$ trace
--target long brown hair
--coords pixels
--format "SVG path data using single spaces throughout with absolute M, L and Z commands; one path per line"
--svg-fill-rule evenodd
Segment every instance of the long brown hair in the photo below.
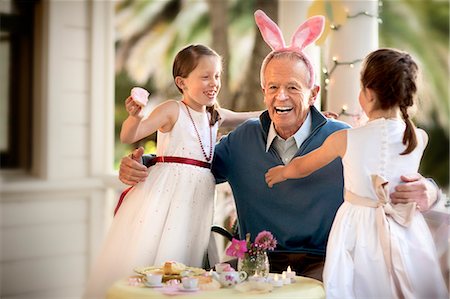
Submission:
M 174 80 L 178 76 L 183 78 L 187 78 L 190 73 L 198 66 L 199 60 L 202 56 L 215 56 L 219 58 L 222 63 L 222 58 L 215 51 L 208 47 L 203 45 L 189 45 L 177 53 L 173 63 L 173 67 L 172 72 Z M 216 100 L 213 106 L 206 107 L 211 116 L 210 121 L 210 126 L 213 126 L 216 122 L 220 120 L 220 116 L 217 110 L 220 107 Z M 178 90 L 183 93 L 182 89 L 177 86 Z
M 413 106 L 417 90 L 417 79 L 418 67 L 412 58 L 408 53 L 395 49 L 385 49 L 377 50 L 369 54 L 365 59 L 361 73 L 361 82 L 363 88 L 370 88 L 375 93 L 377 101 L 377 108 L 384 110 L 397 106 L 399 107 L 406 126 L 402 141 L 406 148 L 400 155 L 404 155 L 413 151 L 417 145 L 417 138 L 415 132 L 415 127 L 408 113 L 408 107 Z

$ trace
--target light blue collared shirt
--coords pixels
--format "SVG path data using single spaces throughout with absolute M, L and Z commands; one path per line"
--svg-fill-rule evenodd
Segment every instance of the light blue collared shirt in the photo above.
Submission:
M 268 134 L 266 146 L 266 153 L 272 145 L 281 158 L 284 164 L 286 164 L 290 162 L 297 152 L 302 143 L 307 139 L 311 132 L 312 121 L 310 111 L 308 114 L 304 122 L 297 132 L 292 136 L 285 140 L 278 135 L 274 127 L 273 122 L 271 123 Z

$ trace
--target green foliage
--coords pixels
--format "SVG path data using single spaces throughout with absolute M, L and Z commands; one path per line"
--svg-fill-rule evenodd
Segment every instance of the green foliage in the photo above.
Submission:
M 187 40 L 193 41 L 198 40 L 205 40 L 205 37 L 210 35 L 210 33 L 208 29 L 209 25 L 209 20 L 208 15 L 204 14 L 197 19 L 197 22 L 194 23 L 189 32 L 189 35 L 187 36 Z
M 427 177 L 432 177 L 439 186 L 444 187 L 448 187 L 449 173 L 449 140 L 440 127 L 431 127 L 426 129 L 429 136 L 429 141 L 428 146 L 425 151 L 423 160 L 421 166 L 421 174 Z
M 234 24 L 237 21 L 239 21 L 243 19 L 247 20 L 251 22 L 250 26 L 254 26 L 253 16 L 252 14 L 253 10 L 254 12 L 256 0 L 251 0 L 241 1 L 237 0 L 231 5 L 229 14 L 230 20 L 230 24 Z
M 155 154 L 156 152 L 156 141 L 154 140 L 148 140 L 144 145 L 144 151 L 147 153 Z

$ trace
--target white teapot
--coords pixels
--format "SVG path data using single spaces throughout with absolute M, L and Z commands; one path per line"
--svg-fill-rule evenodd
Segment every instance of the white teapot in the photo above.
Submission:
M 212 272 L 212 274 L 213 278 L 219 282 L 223 287 L 229 287 L 235 285 L 244 281 L 247 277 L 247 273 L 243 271 L 231 271 L 227 272 L 221 272 L 223 273 Z

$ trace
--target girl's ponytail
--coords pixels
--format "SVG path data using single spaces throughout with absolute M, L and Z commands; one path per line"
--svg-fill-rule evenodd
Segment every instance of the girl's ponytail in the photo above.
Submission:
M 417 145 L 417 137 L 415 133 L 415 127 L 411 120 L 410 120 L 406 106 L 400 106 L 400 110 L 402 114 L 402 118 L 404 119 L 406 126 L 405 131 L 403 137 L 403 141 L 402 139 L 403 144 L 407 146 L 406 149 L 399 155 L 405 155 L 410 153 L 414 150 Z
M 211 116 L 210 121 L 210 126 L 214 126 L 214 124 L 220 120 L 220 116 L 217 109 L 220 107 L 218 103 L 216 102 L 215 101 L 214 105 L 210 106 L 206 108 L 208 112 L 209 112 Z

